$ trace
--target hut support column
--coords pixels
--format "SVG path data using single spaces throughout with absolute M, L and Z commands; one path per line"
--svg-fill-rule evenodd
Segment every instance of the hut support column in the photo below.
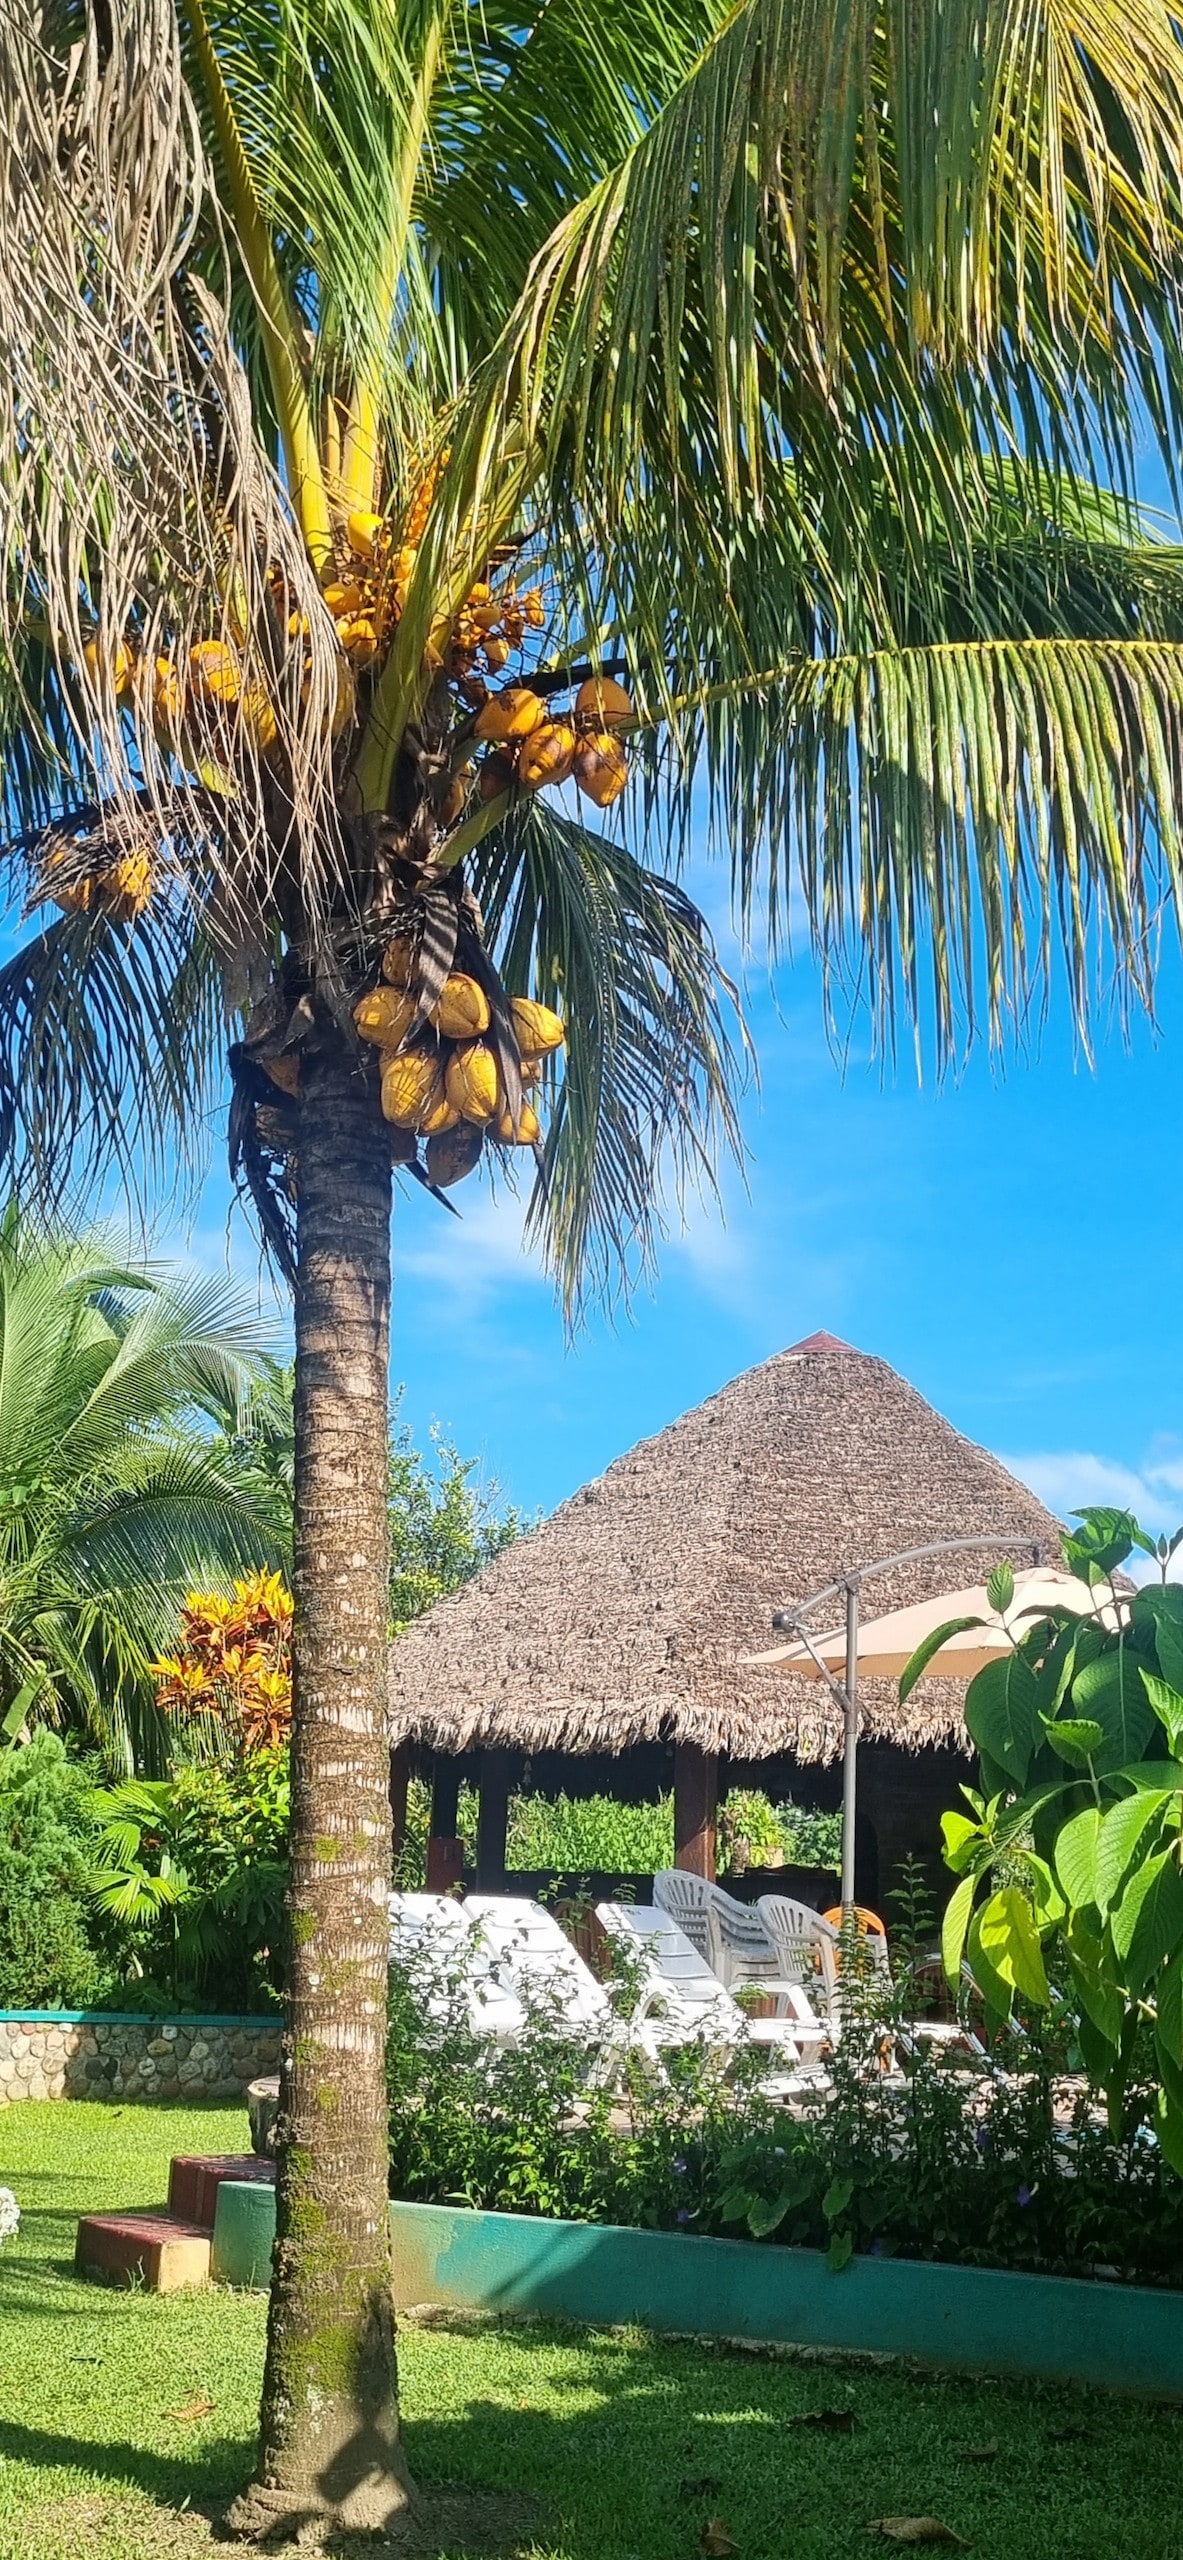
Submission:
M 674 1752 L 674 1863 L 677 1868 L 714 1881 L 716 1874 L 716 1844 L 719 1766 L 717 1753 L 707 1753 L 691 1742 L 676 1742 Z
M 458 1801 L 462 1767 L 458 1757 L 436 1754 L 433 1774 L 431 1819 L 426 1864 L 426 1886 L 429 1891 L 446 1892 L 460 1881 L 463 1861 L 461 1845 L 457 1836 Z
M 390 1757 L 389 1792 L 392 1834 L 391 1873 L 396 1877 L 406 1840 L 409 1769 L 409 1746 L 403 1744 L 391 1749 Z
M 512 1771 L 512 1755 L 506 1751 L 487 1749 L 482 1754 L 480 1781 L 476 1866 L 478 1890 L 497 1894 L 505 1891 L 507 1830 Z

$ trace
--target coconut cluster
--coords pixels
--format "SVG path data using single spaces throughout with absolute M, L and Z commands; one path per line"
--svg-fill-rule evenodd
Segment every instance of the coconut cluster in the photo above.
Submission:
M 488 1139 L 505 1148 L 538 1145 L 542 1136 L 537 1111 L 525 1095 L 538 1085 L 544 1057 L 560 1048 L 565 1038 L 562 1022 L 550 1008 L 525 998 L 511 997 L 509 1009 L 518 1049 L 523 1099 L 516 1113 L 509 1107 L 496 1047 L 484 1037 L 491 1025 L 490 1001 L 474 977 L 454 970 L 424 1023 L 411 985 L 414 959 L 411 937 L 398 937 L 387 945 L 382 962 L 382 983 L 361 996 L 353 1008 L 358 1034 L 381 1052 L 381 1110 L 392 1131 L 409 1142 L 401 1154 L 394 1139 L 395 1161 L 408 1161 L 420 1140 L 426 1141 L 425 1169 L 437 1187 L 448 1187 L 475 1169 Z

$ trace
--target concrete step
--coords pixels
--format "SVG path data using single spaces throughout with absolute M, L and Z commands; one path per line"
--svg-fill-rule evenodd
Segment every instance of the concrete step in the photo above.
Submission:
M 218 2191 L 221 2182 L 272 2184 L 274 2180 L 274 2161 L 252 2155 L 176 2155 L 171 2162 L 168 2195 L 169 2215 L 213 2233 Z
M 75 2255 L 76 2270 L 109 2282 L 143 2286 L 146 2290 L 165 2294 L 209 2282 L 212 2238 L 208 2230 L 160 2210 L 149 2212 L 87 2215 L 79 2221 Z

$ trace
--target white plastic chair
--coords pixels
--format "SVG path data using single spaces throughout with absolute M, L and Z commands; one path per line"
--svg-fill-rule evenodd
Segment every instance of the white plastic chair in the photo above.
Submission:
M 758 1917 L 776 1951 L 779 1973 L 794 1992 L 788 2004 L 796 2013 L 802 2000 L 809 2015 L 816 2016 L 818 2004 L 832 2025 L 837 2023 L 837 1954 L 840 1947 L 839 1934 L 819 1912 L 789 1897 L 770 1895 L 760 1897 L 757 1906 Z
M 513 1990 L 499 1978 L 488 1952 L 480 1945 L 466 1906 L 440 1894 L 404 1892 L 389 1896 L 390 1962 L 406 1973 L 414 1996 L 432 2022 L 443 2029 L 461 2015 L 471 2033 L 498 2043 L 516 2042 L 526 2029 L 526 2011 Z
M 777 1951 L 753 1908 L 736 1900 L 715 1883 L 682 1870 L 670 1869 L 655 1874 L 653 1888 L 654 1906 L 666 1910 L 721 1981 L 729 1990 L 744 1983 L 772 1989 L 778 1972 Z
M 750 2019 L 666 1909 L 604 1903 L 597 1907 L 597 1917 L 608 1936 L 637 1964 L 639 1997 L 636 2021 L 646 2027 L 658 2046 L 698 2041 L 715 2046 L 730 2058 L 746 2044 L 764 2045 L 793 2066 L 818 2056 L 829 2039 L 828 2030 L 814 2018 Z

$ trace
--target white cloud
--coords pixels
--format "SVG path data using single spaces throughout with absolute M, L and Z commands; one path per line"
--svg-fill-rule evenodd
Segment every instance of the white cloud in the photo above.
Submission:
M 471 1186 L 457 1199 L 458 1219 L 428 1198 L 396 1204 L 394 1240 L 395 1289 L 411 1281 L 418 1292 L 426 1282 L 436 1298 L 450 1302 L 450 1313 L 470 1315 L 496 1295 L 513 1287 L 547 1285 L 537 1244 L 524 1239 L 526 1200 L 503 1188 L 495 1195 L 486 1187 Z
M 1070 1450 L 1001 1455 L 1001 1463 L 1032 1489 L 1057 1517 L 1067 1521 L 1071 1512 L 1094 1504 L 1129 1510 L 1148 1532 L 1173 1534 L 1183 1516 L 1183 1458 L 1170 1443 L 1159 1452 L 1154 1448 L 1137 1467 L 1090 1451 Z M 1182 1549 L 1174 1571 L 1183 1578 Z M 1137 1576 L 1142 1569 L 1132 1561 L 1128 1569 Z

